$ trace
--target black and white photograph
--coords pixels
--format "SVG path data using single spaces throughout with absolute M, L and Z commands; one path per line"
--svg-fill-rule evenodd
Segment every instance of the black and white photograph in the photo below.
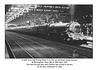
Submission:
M 12 59 L 31 58 L 77 58 L 82 59 L 86 58 L 93 59 L 93 4 L 5 4 L 5 59 Z

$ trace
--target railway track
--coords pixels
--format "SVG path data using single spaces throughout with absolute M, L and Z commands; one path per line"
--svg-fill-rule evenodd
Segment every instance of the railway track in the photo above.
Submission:
M 6 35 L 6 42 L 8 46 L 6 46 L 10 49 L 8 50 L 12 52 L 10 54 L 11 56 L 9 57 L 14 58 L 33 58 L 32 55 L 29 54 L 28 51 L 27 51 L 20 45 L 10 37 Z M 20 50 L 15 50 L 18 49 Z M 8 42 L 9 41 L 11 42 Z
M 16 45 L 19 46 L 19 48 L 21 48 L 25 52 L 25 50 L 27 55 L 21 56 L 25 58 L 27 57 L 27 58 L 30 58 L 30 57 L 33 58 L 33 57 L 46 57 L 46 56 L 44 56 L 42 54 L 45 54 L 40 52 L 40 53 L 37 51 L 33 49 L 36 49 L 37 47 L 40 48 L 41 46 L 42 48 L 46 48 L 49 45 L 51 48 L 56 48 L 60 50 L 67 51 L 67 52 L 64 52 L 66 54 L 69 53 L 70 55 L 67 55 L 67 57 L 70 57 L 70 58 L 75 57 L 73 55 L 75 55 L 75 54 L 78 55 L 77 58 L 92 58 L 92 50 L 89 49 L 84 49 L 79 47 L 71 46 L 70 45 L 60 44 L 56 42 L 51 42 L 51 41 L 49 41 L 49 44 L 42 41 L 40 41 L 42 39 L 38 38 L 38 41 L 37 38 L 34 37 L 33 39 L 31 36 L 23 35 L 23 34 L 19 34 L 19 33 L 13 33 L 13 32 L 10 32 L 9 35 L 13 35 L 11 37 L 7 36 L 9 38 L 8 40 L 11 39 L 11 41 L 14 41 L 12 43 L 15 43 Z M 32 47 L 32 45 L 35 45 L 35 47 Z M 16 53 L 12 51 L 14 55 Z M 22 44 L 22 41 L 23 41 L 24 45 Z M 22 57 L 18 55 L 18 59 L 19 57 Z M 35 54 L 39 54 L 36 56 Z M 25 47 L 25 45 L 28 45 Z M 54 56 L 51 56 L 51 57 L 54 57 Z M 24 57 L 24 56 L 26 56 L 26 57 Z M 16 58 L 16 55 L 15 55 Z M 16 39 L 16 38 L 18 38 Z M 12 48 L 12 47 L 10 46 Z M 32 49 L 30 50 L 30 49 Z M 20 42 L 21 41 L 21 42 Z M 39 41 L 40 41 L 40 42 Z M 55 44 L 56 44 L 56 45 Z M 54 46 L 55 45 L 55 46 Z M 34 51 L 35 51 L 35 52 Z M 58 51 L 57 51 L 58 52 Z M 46 53 L 46 52 L 45 52 Z M 57 54 L 57 53 L 56 53 Z M 58 53 L 59 54 L 59 53 Z
M 20 46 L 24 47 L 25 50 L 27 50 L 35 59 L 36 57 L 41 57 L 42 58 L 42 57 L 45 57 L 46 58 L 46 57 L 57 57 L 57 55 L 54 55 L 57 54 L 55 51 L 57 51 L 58 52 L 58 54 L 61 53 L 62 55 L 63 53 L 60 52 L 54 48 L 51 48 L 44 45 L 38 43 L 38 42 L 34 42 L 34 41 L 28 39 L 23 37 L 19 37 L 19 36 L 12 35 L 12 37 L 14 42 L 17 42 Z M 65 55 L 63 57 L 65 56 L 68 57 L 68 55 Z M 16 39 L 16 37 L 18 38 Z M 50 51 L 52 52 L 50 53 Z M 16 48 L 16 49 L 18 49 Z M 45 50 L 43 51 L 43 50 Z M 52 55 L 53 54 L 53 56 Z M 59 57 L 60 55 L 58 57 Z M 46 51 L 47 51 L 47 52 Z M 49 52 L 49 53 L 48 53 Z M 52 54 L 51 54 L 52 53 Z M 54 53 L 54 54 L 53 53 Z

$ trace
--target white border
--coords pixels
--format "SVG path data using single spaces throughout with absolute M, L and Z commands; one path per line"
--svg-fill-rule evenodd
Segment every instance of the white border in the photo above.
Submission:
M 99 34 L 100 30 L 100 25 L 99 21 L 100 23 L 99 19 L 100 21 L 99 17 L 100 19 L 99 15 L 100 11 L 99 13 L 100 10 L 99 9 L 100 5 L 99 2 L 100 4 L 99 0 L 1 0 L 0 3 L 0 54 L 1 52 L 0 57 L 0 70 L 37 70 L 37 68 L 32 66 L 26 66 L 24 62 L 21 61 L 23 60 L 17 59 L 18 60 L 14 59 L 5 59 L 5 47 L 4 49 L 5 45 L 5 25 L 4 27 L 5 19 L 4 21 L 5 15 L 4 17 L 5 13 L 5 4 L 93 4 L 93 52 L 94 54 L 93 59 L 78 59 L 77 63 L 76 61 L 74 65 L 75 66 L 67 66 L 59 69 L 62 70 L 96 70 L 94 69 L 99 70 L 100 68 L 100 62 L 99 64 L 100 56 L 99 58 L 100 54 L 99 55 L 100 51 L 99 53 L 100 45 L 99 47 L 100 40 L 99 42 L 100 32 Z M 42 68 L 40 69 L 38 67 L 38 70 L 42 70 L 47 70 L 47 69 L 43 68 L 43 69 Z M 51 69 L 56 70 L 58 69 L 54 68 L 56 69 L 51 68 L 49 69 L 49 67 L 48 70 L 51 70 Z

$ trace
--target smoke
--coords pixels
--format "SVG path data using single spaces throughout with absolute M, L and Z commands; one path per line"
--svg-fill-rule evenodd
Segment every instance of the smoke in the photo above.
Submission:
M 74 15 L 75 9 L 74 5 L 70 5 L 70 12 L 72 22 L 74 19 Z

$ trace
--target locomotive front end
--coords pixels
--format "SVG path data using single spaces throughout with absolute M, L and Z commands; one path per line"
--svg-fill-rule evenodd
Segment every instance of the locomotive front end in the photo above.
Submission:
M 85 37 L 82 33 L 81 29 L 81 25 L 77 22 L 74 22 L 70 23 L 69 27 L 67 29 L 66 33 L 67 33 L 69 37 L 68 40 L 72 39 L 70 40 L 84 40 L 85 38 Z M 70 38 L 70 39 L 69 39 L 69 38 Z

